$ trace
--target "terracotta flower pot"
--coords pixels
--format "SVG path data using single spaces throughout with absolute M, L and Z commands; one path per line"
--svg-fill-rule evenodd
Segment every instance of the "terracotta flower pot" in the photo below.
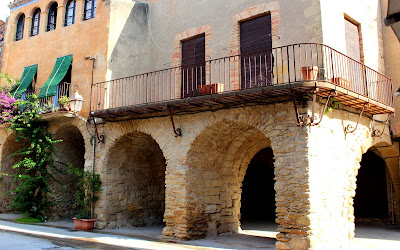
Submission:
M 318 66 L 305 66 L 307 67 L 302 67 L 302 72 L 303 80 L 307 81 L 308 80 L 316 80 L 318 75 Z
M 94 226 L 94 221 L 95 223 L 96 219 L 81 219 L 73 218 L 76 231 L 77 230 L 83 230 L 88 231 L 93 230 Z

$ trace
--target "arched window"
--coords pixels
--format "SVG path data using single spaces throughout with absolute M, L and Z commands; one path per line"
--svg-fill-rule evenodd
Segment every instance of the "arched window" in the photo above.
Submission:
M 23 13 L 19 18 L 17 22 L 16 35 L 16 41 L 23 39 L 24 28 L 25 16 Z
M 39 34 L 40 15 L 41 12 L 39 8 L 37 9 L 36 9 L 32 17 L 31 35 L 31 36 L 35 36 Z
M 48 14 L 48 18 L 47 31 L 50 31 L 55 29 L 56 27 L 57 12 L 58 4 L 55 2 L 50 6 Z
M 69 0 L 67 3 L 66 7 L 65 20 L 65 26 L 68 26 L 74 24 L 75 17 L 76 1 L 74 0 Z
M 84 20 L 90 19 L 95 17 L 96 7 L 96 0 L 85 0 L 84 11 Z

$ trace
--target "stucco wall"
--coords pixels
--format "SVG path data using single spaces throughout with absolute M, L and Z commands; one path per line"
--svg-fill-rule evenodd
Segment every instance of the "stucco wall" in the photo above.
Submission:
M 91 75 L 92 62 L 84 58 L 88 56 L 96 59 L 96 68 L 94 72 L 94 82 L 104 81 L 106 76 L 107 59 L 106 58 L 108 37 L 109 7 L 107 1 L 97 1 L 96 17 L 88 20 L 83 21 L 83 0 L 76 0 L 76 8 L 75 23 L 69 26 L 64 26 L 65 8 L 66 1 L 58 0 L 57 21 L 56 29 L 48 32 L 46 31 L 47 19 L 47 11 L 50 3 L 56 1 L 41 0 L 19 8 L 12 9 L 8 20 L 3 57 L 3 66 L 2 70 L 16 78 L 20 78 L 25 67 L 38 64 L 37 79 L 37 88 L 41 87 L 48 79 L 53 69 L 57 57 L 73 54 L 72 71 L 71 77 L 73 86 L 77 85 L 80 93 L 86 101 L 83 107 L 82 114 L 88 114 L 89 110 Z M 38 36 L 30 36 L 30 32 L 32 20 L 31 17 L 35 8 L 41 8 L 40 29 Z M 24 36 L 22 40 L 15 41 L 16 23 L 21 13 L 25 14 Z
M 288 0 L 272 1 L 259 0 L 239 1 L 217 1 L 209 0 L 201 1 L 179 0 L 149 0 L 142 3 L 126 1 L 114 1 L 111 5 L 111 28 L 110 37 L 109 56 L 108 60 L 110 64 L 108 76 L 111 79 L 167 68 L 173 66 L 173 57 L 176 43 L 181 43 L 177 35 L 194 28 L 210 26 L 207 60 L 226 56 L 232 53 L 230 45 L 234 37 L 236 26 L 238 22 L 235 18 L 236 15 L 257 6 L 265 6 L 265 12 L 269 12 L 269 8 L 277 10 L 278 22 L 278 30 L 273 35 L 273 47 L 303 42 L 322 42 L 320 9 L 318 0 L 312 0 L 292 1 Z M 116 11 L 122 15 L 117 16 Z M 113 36 L 120 34 L 117 38 Z
M 399 69 L 400 61 L 400 42 L 399 40 L 390 26 L 383 26 L 384 49 L 385 69 L 388 76 L 392 78 L 393 91 L 397 91 L 400 86 L 400 73 Z M 400 137 L 400 117 L 399 113 L 400 107 L 399 97 L 394 97 L 396 113 L 395 117 L 391 119 L 393 132 L 395 137 Z M 381 0 L 382 6 L 382 16 L 386 18 L 387 12 L 387 0 Z
M 329 0 L 321 0 L 321 7 L 323 43 L 345 54 L 346 54 L 345 25 L 345 15 L 360 24 L 362 40 L 362 45 L 364 57 L 364 64 L 382 73 L 385 72 L 383 56 L 382 25 L 382 19 L 380 5 L 380 0 L 354 0 L 350 1 L 342 0 L 333 1 Z

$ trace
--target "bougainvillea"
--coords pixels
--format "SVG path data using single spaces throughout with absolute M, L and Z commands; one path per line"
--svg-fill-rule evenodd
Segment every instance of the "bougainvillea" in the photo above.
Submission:
M 0 80 L 2 80 L 2 83 L 0 85 L 0 124 L 4 123 L 9 122 L 10 119 L 16 115 L 16 110 L 15 106 L 16 98 L 13 97 L 10 92 L 19 84 L 19 81 L 7 74 L 0 73 Z

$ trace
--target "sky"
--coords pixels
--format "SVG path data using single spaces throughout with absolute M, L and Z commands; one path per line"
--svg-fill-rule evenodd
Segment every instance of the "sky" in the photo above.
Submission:
M 0 0 L 0 20 L 4 20 L 4 22 L 7 16 L 8 18 L 9 14 L 9 9 L 7 5 L 12 1 L 10 0 Z

